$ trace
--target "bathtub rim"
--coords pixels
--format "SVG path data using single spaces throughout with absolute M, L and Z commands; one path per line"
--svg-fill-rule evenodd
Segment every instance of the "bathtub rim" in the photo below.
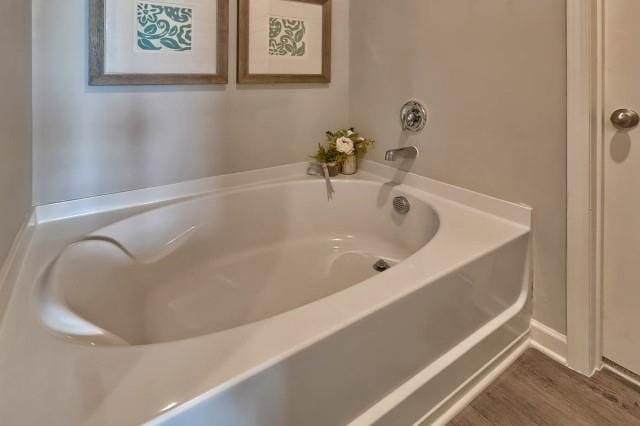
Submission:
M 305 178 L 305 171 L 310 163 L 301 162 L 255 170 L 245 171 L 166 185 L 120 192 L 38 206 L 34 208 L 32 223 L 38 225 L 80 217 L 144 206 L 152 206 L 162 203 L 172 203 L 219 192 L 286 181 L 294 177 Z M 362 178 L 382 182 L 391 182 L 398 185 L 405 185 L 457 203 L 461 204 L 527 227 L 531 227 L 532 208 L 525 204 L 508 201 L 469 189 L 460 187 L 369 160 L 360 160 L 359 165 L 360 169 L 356 175 L 340 175 L 331 180 L 358 180 Z M 318 179 L 318 176 L 306 176 L 307 179 Z

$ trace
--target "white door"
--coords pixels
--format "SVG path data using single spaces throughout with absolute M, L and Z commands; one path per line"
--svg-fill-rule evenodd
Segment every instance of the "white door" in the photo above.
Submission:
M 604 173 L 604 326 L 603 330 L 604 356 L 632 372 L 640 375 L 640 131 L 633 111 L 640 111 L 640 0 L 605 0 L 604 36 L 605 58 L 605 119 Z M 609 119 L 612 113 L 620 109 L 628 109 L 618 113 L 615 120 Z M 620 131 L 612 122 L 617 121 L 619 128 L 628 127 Z

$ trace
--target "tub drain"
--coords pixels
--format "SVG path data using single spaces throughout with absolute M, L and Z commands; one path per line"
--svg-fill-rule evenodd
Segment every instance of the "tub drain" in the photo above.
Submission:
M 375 270 L 378 272 L 383 272 L 389 269 L 390 267 L 390 265 L 383 259 L 379 259 L 373 266 L 374 270 Z

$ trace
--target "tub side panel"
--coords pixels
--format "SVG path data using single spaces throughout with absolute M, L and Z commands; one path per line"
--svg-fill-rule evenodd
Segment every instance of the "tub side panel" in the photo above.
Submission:
M 242 426 L 273 425 L 299 425 L 318 426 L 346 424 L 447 352 L 482 328 L 506 309 L 514 306 L 521 298 L 526 271 L 528 236 L 523 236 L 467 266 L 432 283 L 294 355 L 187 410 L 177 409 L 174 416 L 163 423 L 170 425 L 193 424 L 208 424 Z M 511 318 L 506 318 L 501 325 Z

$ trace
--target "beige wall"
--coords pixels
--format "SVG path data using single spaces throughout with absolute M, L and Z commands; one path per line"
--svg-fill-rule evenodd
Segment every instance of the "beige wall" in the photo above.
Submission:
M 384 150 L 406 144 L 416 144 L 422 153 L 412 169 L 416 173 L 516 202 L 526 203 L 535 207 L 534 260 L 534 317 L 562 333 L 566 331 L 565 226 L 566 207 L 565 38 L 565 2 L 559 0 L 352 0 L 351 75 L 350 119 L 365 134 L 374 136 L 378 141 L 373 159 L 383 161 Z M 429 127 L 421 134 L 407 138 L 402 136 L 398 118 L 399 110 L 403 102 L 414 97 L 423 100 L 431 113 Z
M 1 0 L 0 5 L 0 67 L 0 85 L 1 89 L 0 100 L 0 265 L 2 264 L 21 225 L 24 221 L 31 207 L 31 25 L 30 2 L 23 0 Z
M 33 0 L 34 73 L 33 90 L 34 116 L 34 196 L 37 204 L 42 204 L 170 183 L 190 179 L 305 160 L 330 127 L 345 126 L 348 113 L 348 45 L 349 0 L 334 0 L 333 82 L 328 86 L 273 86 L 239 87 L 235 85 L 235 44 L 236 0 L 230 0 L 231 11 L 230 84 L 225 87 L 132 87 L 99 88 L 87 86 L 86 41 L 87 2 L 83 0 Z

